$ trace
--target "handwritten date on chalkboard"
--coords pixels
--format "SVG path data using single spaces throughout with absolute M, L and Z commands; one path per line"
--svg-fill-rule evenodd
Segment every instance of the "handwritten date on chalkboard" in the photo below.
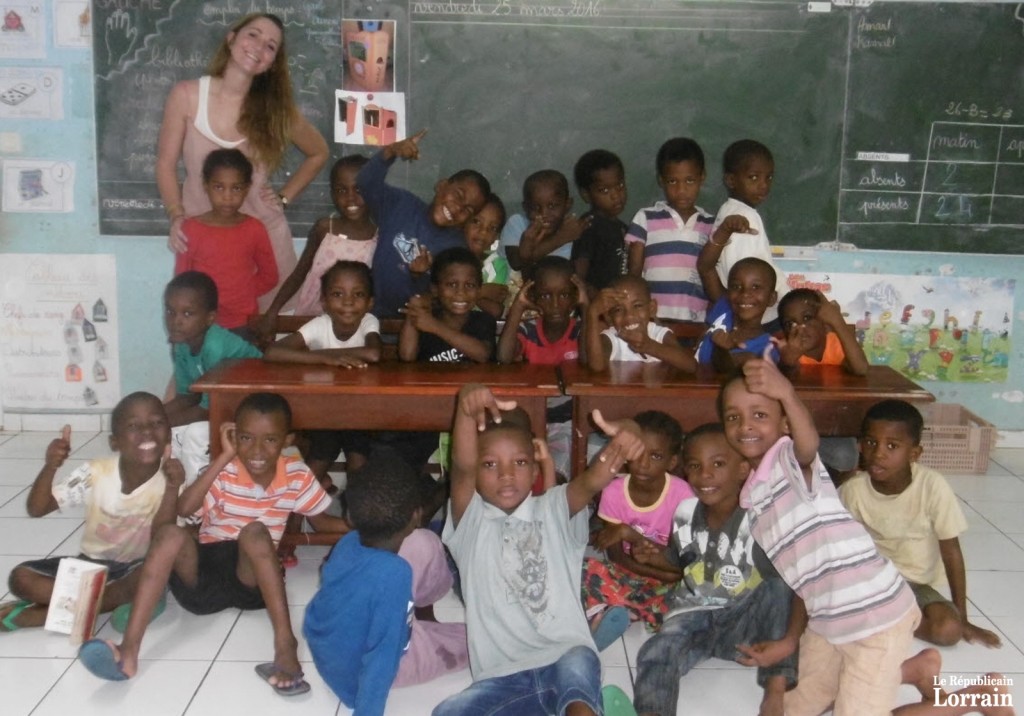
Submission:
M 975 103 L 968 103 L 957 101 L 950 101 L 946 106 L 944 112 L 947 116 L 962 117 L 966 117 L 974 119 L 1010 120 L 1013 116 L 1013 109 L 1001 104 L 996 104 L 990 110 L 982 107 Z

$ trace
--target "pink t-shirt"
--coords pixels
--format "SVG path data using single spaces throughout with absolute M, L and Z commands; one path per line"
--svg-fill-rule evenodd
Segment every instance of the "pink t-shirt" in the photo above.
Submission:
M 614 479 L 602 490 L 598 516 L 608 522 L 614 524 L 623 523 L 631 527 L 644 536 L 660 545 L 667 545 L 673 529 L 673 517 L 678 505 L 682 500 L 696 495 L 686 481 L 676 476 L 668 475 L 661 495 L 651 506 L 642 507 L 637 505 L 630 499 L 628 487 L 630 476 L 624 475 Z M 623 544 L 624 549 L 629 552 L 629 544 Z

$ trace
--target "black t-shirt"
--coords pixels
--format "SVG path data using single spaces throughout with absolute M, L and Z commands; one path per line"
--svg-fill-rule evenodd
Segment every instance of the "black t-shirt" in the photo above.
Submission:
M 433 333 L 422 332 L 419 337 L 417 362 L 472 362 L 467 356 Z M 492 316 L 482 311 L 474 310 L 469 314 L 461 332 L 486 343 L 490 351 L 490 357 L 493 357 L 496 332 L 496 321 Z
M 627 254 L 624 238 L 629 226 L 617 219 L 610 219 L 600 215 L 589 213 L 592 218 L 590 225 L 572 245 L 571 259 L 589 259 L 589 266 L 585 282 L 599 290 L 607 287 L 610 282 L 626 272 Z

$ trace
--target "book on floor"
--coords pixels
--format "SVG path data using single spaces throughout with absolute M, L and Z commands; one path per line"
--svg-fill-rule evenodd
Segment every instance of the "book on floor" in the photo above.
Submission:
M 51 599 L 44 628 L 55 632 L 68 634 L 70 643 L 76 645 L 92 637 L 96 620 L 99 613 L 108 570 L 105 566 L 74 558 L 62 558 L 58 567 Z

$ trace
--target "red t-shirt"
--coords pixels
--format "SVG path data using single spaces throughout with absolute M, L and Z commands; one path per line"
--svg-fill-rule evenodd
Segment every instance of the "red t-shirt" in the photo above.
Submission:
M 218 304 L 217 323 L 228 330 L 245 325 L 249 316 L 258 312 L 257 298 L 272 289 L 277 284 L 278 270 L 269 237 L 262 222 L 250 216 L 246 216 L 237 226 L 225 227 L 207 225 L 194 218 L 185 219 L 183 230 L 188 239 L 187 251 L 176 255 L 175 275 L 188 270 L 202 271 L 212 278 L 218 289 Z
M 577 360 L 579 355 L 579 343 L 580 323 L 572 317 L 566 331 L 557 341 L 549 342 L 546 337 L 538 319 L 520 323 L 517 336 L 522 349 L 525 362 L 533 364 L 548 365 L 558 365 L 564 362 Z

